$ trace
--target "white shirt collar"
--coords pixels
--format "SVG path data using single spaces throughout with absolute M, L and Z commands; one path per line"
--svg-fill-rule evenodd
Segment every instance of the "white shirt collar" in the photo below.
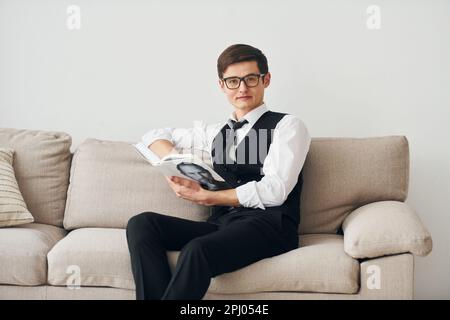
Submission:
M 244 115 L 240 120 L 245 119 L 248 121 L 248 124 L 251 128 L 256 122 L 264 113 L 268 111 L 268 109 L 264 102 L 263 104 Z M 233 111 L 229 118 L 235 121 L 237 121 L 236 117 L 234 112 Z

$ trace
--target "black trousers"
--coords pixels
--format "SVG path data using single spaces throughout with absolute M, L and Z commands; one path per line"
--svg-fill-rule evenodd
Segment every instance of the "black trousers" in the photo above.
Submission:
M 151 212 L 144 212 L 133 217 L 129 220 L 126 230 L 127 240 L 131 258 L 132 271 L 136 287 L 136 299 L 169 299 L 173 300 L 202 299 L 210 284 L 211 278 L 221 274 L 234 271 L 262 259 L 280 254 L 296 248 L 298 244 L 298 235 L 287 234 L 283 228 L 274 224 L 263 216 L 266 212 L 262 211 L 261 216 L 253 215 L 247 218 L 238 219 L 225 225 L 219 225 L 207 222 L 198 222 Z M 166 251 L 181 251 L 173 275 L 169 267 Z

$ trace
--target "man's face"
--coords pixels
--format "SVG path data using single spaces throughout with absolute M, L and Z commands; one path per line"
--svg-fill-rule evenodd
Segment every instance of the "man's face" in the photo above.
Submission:
M 208 180 L 209 178 L 209 172 L 206 171 L 200 168 L 187 164 L 188 165 L 184 165 L 180 166 L 181 169 L 184 174 L 195 180 L 199 181 Z
M 265 88 L 270 84 L 270 73 L 267 73 L 263 78 L 259 78 L 258 84 L 254 87 L 247 87 L 244 81 L 241 81 L 240 86 L 235 89 L 229 89 L 223 81 L 219 79 L 219 84 L 221 88 L 226 95 L 229 102 L 236 108 L 242 111 L 247 112 L 259 106 L 263 103 L 264 93 Z M 260 74 L 260 72 L 256 61 L 246 61 L 229 65 L 223 74 L 223 78 L 234 77 L 244 77 L 251 74 Z

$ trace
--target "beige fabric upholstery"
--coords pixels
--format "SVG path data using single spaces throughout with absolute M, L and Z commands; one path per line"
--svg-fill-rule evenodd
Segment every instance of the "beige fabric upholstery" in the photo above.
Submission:
M 155 169 L 137 153 L 130 143 L 102 141 L 93 139 L 88 139 L 78 147 L 75 153 L 71 171 L 71 183 L 69 187 L 66 212 L 64 218 L 64 225 L 66 229 L 92 227 L 125 228 L 130 217 L 145 211 L 151 211 L 198 221 L 205 220 L 209 214 L 209 209 L 178 198 L 172 191 L 161 173 Z
M 402 255 L 389 256 L 365 261 L 361 263 L 361 287 L 357 294 L 318 293 L 308 292 L 286 292 L 288 291 L 246 293 L 226 294 L 211 292 L 207 292 L 204 298 L 206 300 L 226 300 L 230 299 L 241 300 L 408 300 L 413 299 L 414 269 L 413 255 L 409 254 L 400 254 Z M 371 277 L 375 276 L 375 271 L 380 278 L 380 287 L 373 287 Z
M 45 285 L 28 287 L 8 285 L 0 285 L 0 300 L 8 299 L 9 300 L 135 300 L 135 291 L 133 290 L 103 287 L 88 287 L 72 288 L 64 286 L 51 286 Z
M 311 233 L 336 233 L 347 214 L 362 205 L 376 201 L 391 200 L 403 201 L 407 198 L 409 170 L 409 152 L 407 139 L 403 136 L 389 136 L 385 137 L 361 138 L 313 138 L 304 167 L 304 184 L 301 196 L 301 211 L 300 234 Z
M 134 288 L 134 283 L 131 271 L 131 263 L 124 229 L 94 228 L 84 228 L 73 230 L 48 253 L 48 283 L 54 285 L 61 285 L 63 286 L 75 284 L 73 276 L 80 275 L 80 284 L 87 286 L 106 286 L 129 289 Z
M 26 286 L 45 284 L 47 279 L 47 261 L 46 257 L 48 252 L 58 241 L 64 237 L 66 233 L 63 229 L 54 226 L 35 223 L 0 229 L 0 284 L 10 284 Z
M 33 222 L 34 218 L 28 210 L 25 202 L 21 193 L 14 173 L 13 162 L 13 158 L 14 150 L 7 148 L 0 148 L 0 227 L 19 225 Z
M 361 284 L 360 295 L 366 299 L 413 299 L 414 295 L 414 258 L 412 254 L 406 253 L 405 254 L 386 256 L 374 259 L 365 260 L 361 262 Z M 379 277 L 379 284 L 377 281 L 376 277 Z
M 134 283 L 124 229 L 130 216 L 146 211 L 153 211 L 199 221 L 208 218 L 209 210 L 177 198 L 167 185 L 161 174 L 140 157 L 129 143 L 88 139 L 78 148 L 70 171 L 71 183 L 66 205 L 66 198 L 70 161 L 70 137 L 63 133 L 8 129 L 0 129 L 0 146 L 14 149 L 16 153 L 14 157 L 18 183 L 26 202 L 37 221 L 61 225 L 65 206 L 64 226 L 74 230 L 64 239 L 65 231 L 57 227 L 36 223 L 0 229 L 0 298 L 73 299 L 134 299 Z M 301 207 L 300 248 L 278 256 L 266 259 L 231 273 L 221 275 L 213 279 L 205 299 L 407 299 L 413 298 L 414 259 L 411 253 L 405 253 L 358 261 L 344 251 L 344 238 L 359 239 L 379 235 L 360 233 L 368 226 L 361 216 L 354 210 L 375 202 L 403 202 L 407 197 L 409 164 L 408 143 L 404 136 L 373 138 L 313 138 L 304 169 L 304 182 Z M 394 210 L 389 205 L 382 220 L 390 220 L 394 214 L 401 220 L 407 218 L 410 231 L 418 226 L 410 212 Z M 386 248 L 361 246 L 362 241 L 347 242 L 362 255 L 386 253 Z M 408 252 L 427 254 L 428 242 L 424 236 L 422 245 L 411 243 L 403 248 Z M 73 275 L 74 266 L 79 267 L 82 289 L 70 289 L 66 286 Z M 179 252 L 168 252 L 169 261 L 173 270 Z M 380 276 L 380 288 L 369 287 L 377 271 Z M 346 221 L 344 237 L 333 234 Z M 369 221 L 377 221 L 380 217 L 371 210 Z
M 204 299 L 221 299 L 225 300 L 230 299 L 277 300 L 275 299 L 294 300 L 331 299 L 345 300 L 350 299 L 413 299 L 414 257 L 410 254 L 396 255 L 367 260 L 361 263 L 361 274 L 360 283 L 362 284 L 359 291 L 355 294 L 316 293 L 308 292 L 268 292 L 250 293 L 224 294 L 209 292 L 205 295 Z M 30 287 L 7 285 L 0 285 L 0 299 L 116 299 L 135 299 L 135 294 L 134 290 L 103 287 L 81 287 L 78 289 L 71 289 L 65 286 L 36 286 Z M 374 271 L 378 270 L 380 276 L 380 287 L 366 286 L 374 275 Z
M 71 289 L 67 287 L 49 286 L 47 289 L 47 299 L 52 300 L 59 300 L 63 299 L 68 300 L 87 300 L 91 299 L 100 300 L 135 300 L 135 291 L 126 289 L 115 288 L 101 287 L 81 287 L 78 289 Z
M 60 132 L 54 132 L 0 128 L 0 146 L 10 148 L 15 151 L 14 158 L 14 165 L 16 177 L 21 191 L 28 208 L 37 223 L 48 224 L 58 226 L 62 226 L 69 176 L 71 156 L 70 152 L 71 138 L 68 134 Z
M 412 254 L 401 254 L 399 255 L 389 256 L 368 260 L 361 262 L 360 287 L 359 291 L 355 294 L 318 293 L 306 292 L 286 292 L 281 291 L 275 292 L 268 292 L 246 293 L 226 294 L 211 292 L 209 291 L 203 298 L 209 300 L 218 299 L 227 300 L 225 299 L 275 300 L 279 299 L 286 300 L 358 300 L 396 300 L 413 299 L 414 295 L 414 258 Z M 380 281 L 375 280 L 378 276 Z
M 288 291 L 339 293 L 356 293 L 359 288 L 358 282 L 359 278 L 359 262 L 346 255 L 343 249 L 343 241 L 342 236 L 336 235 L 312 234 L 301 236 L 299 248 L 286 253 L 259 261 L 234 272 L 221 275 L 213 279 L 208 291 L 212 293 L 229 294 L 258 292 Z M 174 269 L 179 252 L 169 252 L 169 263 Z
M 0 300 L 47 300 L 47 285 L 31 286 L 7 285 L 6 285 L 0 284 Z
M 313 138 L 310 149 L 304 168 L 304 183 L 301 201 L 301 222 L 299 230 L 301 234 L 316 233 L 336 233 L 346 216 L 357 207 L 376 201 L 389 200 L 405 201 L 407 195 L 409 168 L 409 153 L 407 140 L 403 135 L 372 138 Z M 71 184 L 69 188 L 64 226 L 69 229 L 84 227 L 99 227 L 124 228 L 130 216 L 146 211 L 150 211 L 197 220 L 205 220 L 209 213 L 208 209 L 177 198 L 169 187 L 161 174 L 144 160 L 129 143 L 88 139 L 77 149 L 71 170 Z
M 416 213 L 406 203 L 395 201 L 382 201 L 363 206 L 352 212 L 345 220 L 343 224 L 345 252 L 355 258 L 367 258 L 378 257 L 384 255 L 410 252 L 416 255 L 423 256 L 427 255 L 432 249 L 432 240 L 430 234 L 425 227 Z
M 323 292 L 354 293 L 358 291 L 359 268 L 359 262 L 346 255 L 343 249 L 343 241 L 342 236 L 334 235 L 305 235 L 301 240 L 301 248 L 292 251 L 278 256 L 262 260 L 256 263 L 231 273 L 218 276 L 213 279 L 209 290 L 213 292 L 225 293 L 236 293 L 266 291 L 300 291 Z M 51 285 L 66 285 L 71 274 L 67 273 L 68 267 L 74 265 L 79 267 L 82 286 L 105 286 L 129 289 L 135 289 L 131 271 L 131 265 L 126 240 L 125 229 L 83 228 L 72 231 L 69 235 L 55 246 L 48 255 L 49 271 L 48 280 Z M 168 252 L 170 265 L 174 268 L 179 252 Z

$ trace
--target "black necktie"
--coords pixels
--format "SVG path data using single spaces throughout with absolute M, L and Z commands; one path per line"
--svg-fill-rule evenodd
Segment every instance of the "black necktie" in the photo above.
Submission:
M 230 119 L 230 121 L 232 125 L 230 128 L 233 130 L 237 130 L 241 128 L 243 126 L 249 122 L 245 119 L 242 121 L 238 121 L 240 122 L 233 120 Z
M 227 138 L 226 139 L 226 150 L 225 148 L 226 155 L 226 159 L 228 159 L 230 154 L 230 148 L 232 148 L 233 146 L 234 152 L 234 158 L 236 158 L 236 141 L 237 137 L 236 136 L 235 131 L 239 129 L 243 126 L 249 122 L 245 118 L 244 120 L 237 122 L 239 121 L 231 120 L 230 118 L 228 125 L 231 129 Z M 231 159 L 233 163 L 237 159 Z M 226 163 L 230 163 L 229 161 Z

